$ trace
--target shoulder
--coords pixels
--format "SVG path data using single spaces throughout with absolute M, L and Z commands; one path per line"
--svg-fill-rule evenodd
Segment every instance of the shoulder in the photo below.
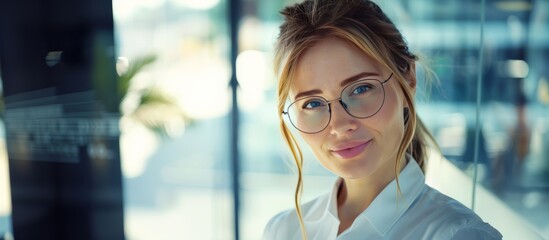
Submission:
M 266 226 L 264 230 L 262 239 L 265 240 L 276 239 L 280 239 L 285 237 L 282 236 L 289 236 L 290 232 L 293 232 L 290 226 L 299 225 L 298 220 L 296 223 L 297 217 L 296 210 L 286 210 L 276 215 L 270 219 Z
M 267 224 L 264 230 L 262 240 L 278 239 L 299 239 L 301 236 L 301 228 L 297 212 L 294 208 L 280 212 L 273 217 L 272 217 Z M 317 198 L 306 203 L 301 205 L 302 214 L 304 217 L 313 214 L 318 211 L 318 207 L 322 205 L 327 197 L 324 195 Z
M 502 239 L 501 234 L 489 224 L 485 222 L 474 212 L 469 208 L 454 199 L 447 196 L 428 186 L 427 185 L 422 195 L 418 200 L 413 208 L 420 217 L 424 220 L 425 226 L 432 237 L 448 239 Z
M 450 239 L 457 240 L 481 239 L 486 240 L 495 240 L 502 239 L 502 235 L 497 230 L 487 223 L 482 221 L 471 221 L 464 224 L 457 226 Z

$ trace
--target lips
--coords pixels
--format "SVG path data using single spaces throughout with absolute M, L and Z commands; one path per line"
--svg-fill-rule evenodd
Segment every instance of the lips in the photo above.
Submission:
M 345 159 L 349 159 L 354 157 L 358 155 L 363 152 L 366 147 L 371 143 L 371 140 L 369 140 L 365 142 L 352 142 L 339 145 L 338 145 L 332 150 L 330 152 L 337 157 Z

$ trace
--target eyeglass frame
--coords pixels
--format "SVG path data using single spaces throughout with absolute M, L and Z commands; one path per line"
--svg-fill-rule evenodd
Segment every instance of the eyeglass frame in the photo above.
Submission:
M 385 81 L 381 81 L 377 79 L 363 78 L 348 84 L 342 90 L 339 98 L 328 101 L 324 97 L 320 96 L 309 96 L 298 99 L 289 104 L 285 111 L 282 111 L 282 114 L 287 116 L 290 122 L 294 128 L 303 133 L 309 134 L 313 134 L 321 132 L 326 129 L 329 125 L 331 121 L 332 115 L 331 103 L 337 101 L 341 104 L 346 113 L 355 118 L 360 119 L 365 119 L 371 117 L 375 115 L 383 108 L 385 100 L 386 95 L 384 85 L 392 78 L 393 74 L 392 72 L 389 77 Z M 359 82 L 367 80 L 372 80 L 376 81 L 380 83 L 383 91 L 383 100 L 379 108 L 372 114 L 368 116 L 364 117 L 359 117 L 355 116 L 349 112 L 346 106 L 347 104 L 342 101 L 342 96 L 345 89 L 353 84 Z M 300 129 L 293 123 L 289 114 L 290 107 L 297 102 L 305 98 L 310 98 L 312 97 L 317 97 L 324 100 L 328 106 L 329 118 L 325 126 L 321 130 L 314 132 L 307 132 Z

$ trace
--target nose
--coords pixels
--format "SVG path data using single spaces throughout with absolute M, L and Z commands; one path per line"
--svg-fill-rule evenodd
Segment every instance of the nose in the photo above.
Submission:
M 330 134 L 340 136 L 354 132 L 358 126 L 356 118 L 352 116 L 346 111 L 347 105 L 343 101 L 339 100 L 340 104 L 330 103 L 331 119 L 329 127 L 330 131 Z

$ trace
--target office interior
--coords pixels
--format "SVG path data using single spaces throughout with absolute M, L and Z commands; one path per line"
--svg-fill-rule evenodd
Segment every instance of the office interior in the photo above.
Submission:
M 236 239 L 259 239 L 268 220 L 280 211 L 292 208 L 296 177 L 293 161 L 280 135 L 276 99 L 276 78 L 272 69 L 273 46 L 281 19 L 279 10 L 296 0 L 88 0 L 75 2 L 67 0 L 22 0 L 0 3 L 0 79 L 2 83 L 0 111 L 0 239 Z M 422 56 L 422 63 L 437 76 L 427 83 L 424 72 L 418 72 L 419 85 L 416 99 L 420 116 L 439 143 L 441 152 L 434 151 L 428 164 L 427 183 L 471 208 L 501 232 L 505 239 L 549 239 L 549 101 L 549 0 L 375 0 L 404 35 L 412 50 Z M 310 151 L 305 147 L 303 203 L 329 190 L 336 177 L 318 164 Z

